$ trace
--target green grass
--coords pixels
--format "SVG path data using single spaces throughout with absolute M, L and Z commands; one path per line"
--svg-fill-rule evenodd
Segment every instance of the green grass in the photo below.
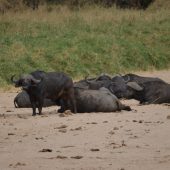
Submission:
M 139 70 L 162 69 L 169 68 L 170 64 L 170 14 L 169 9 L 161 9 L 157 10 L 149 9 L 146 11 L 124 10 L 118 10 L 114 8 L 107 9 L 98 7 L 78 10 L 80 11 L 71 11 L 64 7 L 56 7 L 51 12 L 47 12 L 44 6 L 38 11 L 33 12 L 28 10 L 24 12 L 11 13 L 11 12 L 0 16 L 0 87 L 7 87 L 10 83 L 10 77 L 14 74 L 18 75 L 24 73 L 28 73 L 37 69 L 48 71 L 62 71 L 67 73 L 75 79 L 83 77 L 88 74 L 95 75 L 104 72 L 112 74 L 120 72 L 127 72 Z

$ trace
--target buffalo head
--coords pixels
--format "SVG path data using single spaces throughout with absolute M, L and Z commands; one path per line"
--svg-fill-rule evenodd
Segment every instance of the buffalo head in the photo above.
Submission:
M 139 84 L 135 82 L 129 81 L 129 77 L 126 81 L 122 76 L 114 76 L 116 77 L 112 78 L 112 82 L 109 87 L 109 90 L 119 98 L 125 98 L 129 99 L 133 98 L 133 96 L 137 93 L 142 91 L 143 89 L 144 88 L 139 85 Z
M 22 87 L 24 90 L 28 90 L 29 88 L 30 87 L 38 85 L 41 81 L 42 80 L 39 80 L 35 79 L 32 75 L 28 74 L 29 75 L 25 75 L 19 76 L 21 77 L 17 80 L 14 80 L 15 75 L 14 74 L 11 78 L 12 83 L 16 84 L 15 85 L 15 87 Z

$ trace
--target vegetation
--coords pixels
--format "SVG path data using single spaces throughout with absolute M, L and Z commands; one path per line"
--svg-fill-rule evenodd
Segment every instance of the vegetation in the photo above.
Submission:
M 164 69 L 170 67 L 170 12 L 168 6 L 168 0 L 163 6 L 158 5 L 162 0 L 158 0 L 145 11 L 139 10 L 119 10 L 115 8 L 105 8 L 97 6 L 86 7 L 74 10 L 71 10 L 65 6 L 57 5 L 40 6 L 39 10 L 33 11 L 29 9 L 18 11 L 10 11 L 0 15 L 0 87 L 4 87 L 10 84 L 10 77 L 14 74 L 19 75 L 23 73 L 28 73 L 37 69 L 48 71 L 62 71 L 67 73 L 71 76 L 76 79 L 83 77 L 88 74 L 93 75 L 99 74 L 105 72 L 112 74 L 120 72 L 128 72 L 136 70 Z

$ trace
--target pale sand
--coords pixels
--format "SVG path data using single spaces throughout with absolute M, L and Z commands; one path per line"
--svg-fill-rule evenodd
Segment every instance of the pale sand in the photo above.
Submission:
M 125 111 L 112 113 L 90 113 L 71 115 L 64 117 L 60 117 L 57 111 L 57 107 L 43 108 L 44 116 L 31 117 L 32 111 L 31 109 L 15 109 L 13 103 L 13 99 L 16 93 L 0 93 L 0 170 L 56 170 L 130 170 L 170 170 L 170 105 L 150 105 L 140 106 L 137 101 L 131 100 L 121 101 L 132 107 L 133 111 L 129 112 Z M 157 76 L 165 80 L 170 83 L 170 71 L 159 71 L 161 72 L 139 73 L 140 75 L 149 76 Z M 51 149 L 53 152 L 39 152 L 44 149 Z

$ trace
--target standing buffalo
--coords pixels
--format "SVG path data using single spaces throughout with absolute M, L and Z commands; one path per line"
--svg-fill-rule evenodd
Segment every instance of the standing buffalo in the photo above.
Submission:
M 69 107 L 70 109 L 70 106 L 75 114 L 76 112 L 76 105 L 74 97 L 74 92 L 73 83 L 72 79 L 65 74 L 63 73 L 54 72 L 44 73 L 46 72 L 35 71 L 36 72 L 34 72 L 30 74 L 21 76 L 19 80 L 13 80 L 14 76 L 11 77 L 12 82 L 15 84 L 15 87 L 21 87 L 28 93 L 31 103 L 33 111 L 33 116 L 36 115 L 36 106 L 38 109 L 40 115 L 42 112 L 42 108 L 44 101 L 45 97 L 46 98 L 50 99 L 55 102 L 59 100 L 60 99 L 62 99 L 60 105 L 61 103 L 61 109 L 57 111 L 62 112 L 64 112 Z M 38 72 L 38 78 L 35 78 L 37 77 L 32 75 L 37 75 L 37 72 Z
M 121 103 L 117 98 L 117 97 L 112 94 L 109 90 L 105 88 L 101 88 L 98 90 L 89 90 L 85 89 L 75 88 L 75 97 L 77 105 L 77 110 L 79 113 L 90 112 L 113 112 L 122 110 L 126 110 L 130 111 L 132 109 L 128 106 L 126 106 Z

